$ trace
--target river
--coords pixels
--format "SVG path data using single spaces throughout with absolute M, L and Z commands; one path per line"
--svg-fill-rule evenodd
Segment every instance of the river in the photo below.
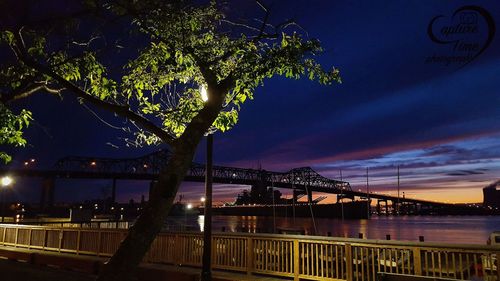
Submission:
M 370 219 L 350 220 L 316 218 L 316 234 L 325 236 L 329 234 L 332 236 L 357 238 L 360 232 L 367 239 L 386 239 L 386 235 L 390 235 L 391 239 L 398 240 L 418 241 L 419 236 L 424 236 L 425 242 L 440 242 L 460 244 L 485 244 L 490 233 L 494 231 L 500 231 L 500 216 L 402 216 L 396 217 L 374 216 Z M 275 222 L 272 217 L 240 216 L 213 216 L 213 231 L 219 231 L 236 232 L 253 232 L 272 233 L 275 225 L 277 229 L 290 228 L 303 230 L 308 235 L 315 234 L 312 218 L 295 218 L 295 224 L 292 218 L 276 217 Z M 203 216 L 188 216 L 186 217 L 170 217 L 167 221 L 165 229 L 170 230 L 181 230 L 202 231 L 204 220 Z

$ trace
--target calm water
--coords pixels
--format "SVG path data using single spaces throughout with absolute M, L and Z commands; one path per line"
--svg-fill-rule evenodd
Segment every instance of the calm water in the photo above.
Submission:
M 488 237 L 491 232 L 500 230 L 500 216 L 407 216 L 395 217 L 375 216 L 368 220 L 316 219 L 317 234 L 326 236 L 329 231 L 332 236 L 345 237 L 357 237 L 360 232 L 368 239 L 385 239 L 387 234 L 391 235 L 391 239 L 418 241 L 418 236 L 424 236 L 426 242 L 441 242 L 471 244 L 485 244 Z M 213 221 L 213 231 L 221 231 L 223 227 L 228 232 L 252 232 L 273 233 L 274 221 L 272 217 L 241 216 L 214 216 Z M 170 230 L 181 230 L 185 229 L 199 231 L 203 228 L 203 216 L 192 216 L 188 217 L 173 217 L 168 219 L 166 228 Z M 314 234 L 314 225 L 311 218 L 296 218 L 295 223 L 292 218 L 280 218 L 276 217 L 276 228 L 300 228 L 310 235 Z

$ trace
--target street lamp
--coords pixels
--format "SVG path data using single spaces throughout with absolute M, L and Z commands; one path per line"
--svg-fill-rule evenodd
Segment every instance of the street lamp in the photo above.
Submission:
M 13 180 L 10 176 L 5 176 L 1 178 L 1 187 L 2 187 L 0 191 L 1 191 L 1 212 L 2 218 L 1 222 L 3 223 L 4 222 L 5 214 L 5 190 L 6 190 L 8 186 L 12 184 Z
M 204 240 L 203 249 L 202 266 L 201 281 L 212 281 L 211 262 L 211 246 L 212 238 L 211 240 L 212 226 L 212 165 L 213 139 L 213 135 L 208 133 L 207 135 L 206 160 L 205 194 L 204 219 Z M 208 102 L 208 95 L 206 87 L 202 85 L 199 90 L 201 97 L 204 102 Z

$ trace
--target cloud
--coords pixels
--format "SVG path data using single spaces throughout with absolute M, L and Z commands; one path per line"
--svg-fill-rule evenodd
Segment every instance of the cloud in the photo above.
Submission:
M 445 175 L 452 176 L 462 176 L 475 175 L 479 175 L 484 174 L 484 172 L 477 170 L 462 170 L 464 171 L 460 171 L 449 173 L 448 173 Z

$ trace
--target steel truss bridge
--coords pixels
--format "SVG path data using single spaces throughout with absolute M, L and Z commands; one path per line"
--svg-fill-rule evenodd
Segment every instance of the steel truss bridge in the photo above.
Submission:
M 58 160 L 52 169 L 43 170 L 30 168 L 29 165 L 20 169 L 0 170 L 0 174 L 7 174 L 22 177 L 35 177 L 52 180 L 47 191 L 49 197 L 53 197 L 53 181 L 58 178 L 91 179 L 113 179 L 113 187 L 112 196 L 114 201 L 116 194 L 116 180 L 149 180 L 153 181 L 157 179 L 161 169 L 165 167 L 171 156 L 171 152 L 167 150 L 160 150 L 141 157 L 124 159 L 85 157 L 70 156 Z M 418 204 L 428 206 L 445 206 L 450 204 L 407 198 L 399 198 L 395 196 L 357 191 L 353 191 L 349 182 L 326 178 L 322 176 L 309 167 L 295 168 L 285 172 L 275 172 L 258 169 L 249 169 L 221 166 L 213 166 L 213 183 L 220 183 L 240 185 L 262 186 L 293 189 L 295 198 L 297 193 L 307 194 L 310 201 L 312 192 L 317 192 L 337 194 L 343 198 L 352 198 L 356 197 L 374 199 L 385 202 L 390 201 L 402 204 Z M 205 165 L 193 162 L 183 181 L 200 182 L 205 182 Z

